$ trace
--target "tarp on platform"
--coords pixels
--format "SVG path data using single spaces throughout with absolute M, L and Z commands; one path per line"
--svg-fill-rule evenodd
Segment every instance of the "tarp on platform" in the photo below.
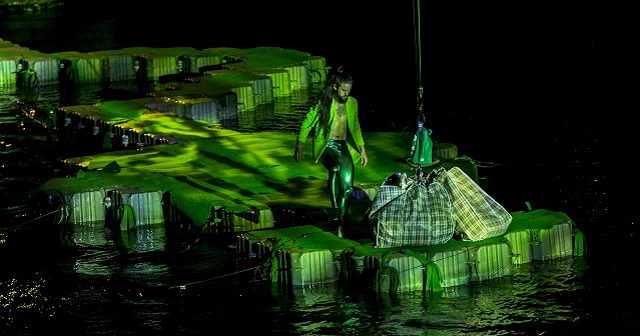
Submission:
M 286 228 L 276 229 L 251 231 L 242 235 L 243 237 L 265 241 L 271 240 L 275 243 L 279 243 L 277 248 L 298 247 L 309 250 L 342 250 L 352 248 L 361 244 L 351 240 L 338 237 L 332 233 L 326 232 L 314 225 L 303 225 Z

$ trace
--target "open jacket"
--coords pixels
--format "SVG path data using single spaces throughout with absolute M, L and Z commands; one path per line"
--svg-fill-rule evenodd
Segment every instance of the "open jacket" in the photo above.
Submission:
M 319 116 L 318 105 L 314 105 L 307 114 L 301 125 L 297 138 L 297 140 L 305 143 L 312 128 L 314 132 L 313 141 L 313 158 L 315 162 L 318 162 L 324 151 L 328 143 L 330 134 L 325 134 L 319 123 Z M 355 163 L 361 158 L 360 150 L 360 146 L 364 146 L 364 142 L 358 116 L 358 104 L 356 98 L 349 97 L 346 103 L 347 123 L 347 142 L 350 154 Z M 330 124 L 335 116 L 336 103 L 333 100 L 330 110 Z

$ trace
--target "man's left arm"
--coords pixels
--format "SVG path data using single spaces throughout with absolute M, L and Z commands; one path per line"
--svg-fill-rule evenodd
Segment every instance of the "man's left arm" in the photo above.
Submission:
M 357 99 L 353 98 L 348 106 L 349 110 L 349 126 L 351 134 L 356 146 L 358 146 L 359 151 L 361 155 L 360 160 L 363 167 L 367 165 L 368 161 L 368 157 L 366 152 L 365 145 L 360 124 L 359 120 Z
M 359 146 L 361 155 L 360 161 L 363 167 L 367 167 L 366 166 L 368 163 L 368 157 L 366 153 L 365 147 L 366 146 L 363 145 Z

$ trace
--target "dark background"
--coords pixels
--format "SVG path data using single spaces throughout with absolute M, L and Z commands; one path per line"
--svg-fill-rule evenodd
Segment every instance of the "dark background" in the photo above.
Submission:
M 298 50 L 325 57 L 330 66 L 343 65 L 356 78 L 353 94 L 360 99 L 365 121 L 373 119 L 369 129 L 401 129 L 408 125 L 413 127 L 417 111 L 417 87 L 424 85 L 424 110 L 433 123 L 435 134 L 450 135 L 443 129 L 456 124 L 466 128 L 471 119 L 475 130 L 498 124 L 511 129 L 544 127 L 545 122 L 554 123 L 559 113 L 571 118 L 597 119 L 599 125 L 623 95 L 619 77 L 629 70 L 623 65 L 633 42 L 629 9 L 610 2 L 559 1 L 515 2 L 508 1 L 484 2 L 402 1 L 380 5 L 351 1 L 301 2 L 297 4 L 276 1 L 248 3 L 187 1 L 163 4 L 152 1 L 113 1 L 88 4 L 82 1 L 63 1 L 67 5 L 55 7 L 55 13 L 42 13 L 35 23 L 26 13 L 24 25 L 10 26 L 0 23 L 0 38 L 43 52 L 74 51 L 85 52 L 134 46 L 167 47 L 188 46 L 197 48 L 273 46 Z M 415 37 L 418 32 L 421 38 L 418 44 Z M 478 132 L 489 137 L 488 131 Z

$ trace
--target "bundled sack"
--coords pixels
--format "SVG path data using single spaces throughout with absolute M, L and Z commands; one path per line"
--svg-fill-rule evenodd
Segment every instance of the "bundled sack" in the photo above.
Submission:
M 511 214 L 502 206 L 491 197 L 482 189 L 465 173 L 458 167 L 454 167 L 435 177 L 451 194 L 451 199 L 453 206 L 453 215 L 455 222 L 455 231 L 460 234 L 463 240 L 477 241 L 501 235 L 506 231 L 512 220 Z
M 375 238 L 375 247 L 381 248 L 407 246 L 425 246 L 436 245 L 445 243 L 453 237 L 455 227 L 452 212 L 452 204 L 447 190 L 438 182 L 433 179 L 434 174 L 430 174 L 426 177 L 407 178 L 406 174 L 393 174 L 394 179 L 387 179 L 381 186 L 374 198 L 368 215 Z

